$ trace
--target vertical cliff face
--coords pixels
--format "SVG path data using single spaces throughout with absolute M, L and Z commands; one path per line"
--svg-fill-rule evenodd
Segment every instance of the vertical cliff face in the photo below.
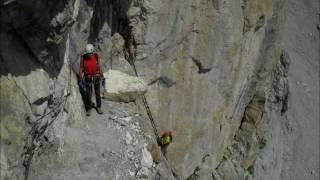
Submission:
M 66 120 L 70 119 L 70 125 L 80 124 L 84 120 L 82 104 L 78 90 L 75 76 L 70 70 L 68 65 L 71 61 L 69 55 L 69 51 L 70 41 L 68 35 L 73 24 L 76 10 L 73 2 L 62 1 L 50 2 L 26 1 L 1 1 L 1 23 L 3 27 L 1 30 L 1 178 L 8 179 L 22 179 L 27 176 L 34 156 L 44 147 L 50 147 L 51 142 L 55 142 L 58 147 L 66 126 Z M 53 152 L 57 148 L 52 147 Z
M 283 1 L 245 1 L 241 2 L 215 1 L 152 1 L 147 3 L 147 23 L 143 37 L 133 31 L 137 43 L 136 48 L 137 57 L 136 64 L 138 74 L 147 78 L 150 82 L 160 77 L 166 77 L 175 83 L 169 87 L 158 82 L 151 85 L 147 97 L 153 111 L 157 118 L 160 129 L 172 129 L 175 133 L 175 143 L 169 147 L 168 156 L 183 178 L 187 178 L 197 167 L 205 166 L 204 171 L 213 171 L 214 167 L 218 167 L 225 155 L 225 150 L 233 141 L 243 118 L 244 111 L 249 103 L 256 94 L 266 99 L 268 88 L 269 79 L 275 66 L 280 59 L 282 31 L 282 25 L 284 21 Z M 243 158 L 250 158 L 245 166 L 241 162 L 229 165 L 225 169 L 234 169 L 238 166 L 244 172 L 254 163 L 256 156 Z M 243 179 L 248 175 L 235 173 L 234 177 L 243 176 Z M 257 154 L 258 150 L 253 148 L 252 153 Z M 249 138 L 245 134 L 243 139 Z M 258 143 L 252 145 L 257 147 Z
M 318 74 L 319 68 L 319 34 L 316 15 L 320 3 L 313 1 L 297 2 L 293 3 L 280 0 L 245 0 L 241 1 L 219 0 L 125 0 L 118 1 L 104 0 L 82 0 L 46 2 L 27 0 L 1 0 L 1 53 L 1 179 L 144 179 L 318 179 L 319 151 L 317 144 L 319 132 L 319 94 Z M 149 85 L 145 96 L 159 132 L 169 129 L 173 131 L 174 140 L 167 150 L 166 158 L 161 156 L 159 165 L 150 166 L 147 154 L 155 140 L 154 133 L 146 114 L 142 98 L 133 103 L 123 104 L 104 101 L 105 115 L 84 118 L 84 110 L 77 84 L 79 57 L 87 43 L 93 43 L 101 57 L 105 72 L 111 68 L 142 77 Z

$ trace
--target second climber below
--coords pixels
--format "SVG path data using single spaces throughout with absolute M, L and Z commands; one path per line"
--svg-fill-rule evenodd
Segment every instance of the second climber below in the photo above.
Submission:
M 92 96 L 92 92 L 94 88 L 94 90 L 96 99 L 96 109 L 99 114 L 102 114 L 101 105 L 100 85 L 100 81 L 104 81 L 105 79 L 103 75 L 103 72 L 100 64 L 100 60 L 98 55 L 95 51 L 94 46 L 91 44 L 87 44 L 85 49 L 86 53 L 85 54 L 81 56 L 80 65 L 80 69 L 79 73 L 80 79 L 80 83 L 83 83 L 85 87 L 84 96 L 84 102 L 87 116 L 90 116 L 92 108 L 94 104 L 91 100 Z

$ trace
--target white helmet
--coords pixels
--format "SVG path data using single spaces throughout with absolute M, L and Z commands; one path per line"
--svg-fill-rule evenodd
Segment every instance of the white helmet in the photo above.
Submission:
M 94 46 L 91 44 L 87 44 L 85 49 L 86 51 L 86 53 L 93 53 L 94 51 Z

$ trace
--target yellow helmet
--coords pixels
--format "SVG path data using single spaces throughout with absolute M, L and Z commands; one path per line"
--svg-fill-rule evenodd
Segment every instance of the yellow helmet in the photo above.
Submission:
M 172 141 L 172 132 L 171 131 L 168 131 L 164 132 L 161 136 L 161 144 L 163 145 L 167 145 L 171 143 Z

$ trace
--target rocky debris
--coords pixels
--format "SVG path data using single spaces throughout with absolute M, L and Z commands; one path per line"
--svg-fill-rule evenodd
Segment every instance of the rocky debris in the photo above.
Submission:
M 143 95 L 147 90 L 147 85 L 142 78 L 128 75 L 119 71 L 113 70 L 111 70 L 103 74 L 106 76 L 106 85 L 103 93 L 103 97 L 106 99 L 114 101 L 127 102 L 133 101 L 141 95 Z
M 87 124 L 85 129 L 73 127 L 66 127 L 65 133 L 60 136 L 60 145 L 56 139 L 50 142 L 51 146 L 43 146 L 40 153 L 34 153 L 33 162 L 30 171 L 29 179 L 44 179 L 47 177 L 52 177 L 70 179 L 85 179 L 89 177 L 99 179 L 112 179 L 116 178 L 123 179 L 133 178 L 140 179 L 152 179 L 160 171 L 168 171 L 166 166 L 163 166 L 163 158 L 160 158 L 158 166 L 154 164 L 150 153 L 151 145 L 153 141 L 152 136 L 143 131 L 141 123 L 146 120 L 136 109 L 134 104 L 103 101 L 102 104 L 103 112 L 109 112 L 102 115 L 94 113 L 86 119 Z M 50 161 L 50 159 L 56 159 L 49 164 L 44 162 Z M 60 168 L 52 168 L 59 164 Z M 46 168 L 51 168 L 51 171 L 47 171 Z M 46 134 L 51 140 L 51 135 Z

